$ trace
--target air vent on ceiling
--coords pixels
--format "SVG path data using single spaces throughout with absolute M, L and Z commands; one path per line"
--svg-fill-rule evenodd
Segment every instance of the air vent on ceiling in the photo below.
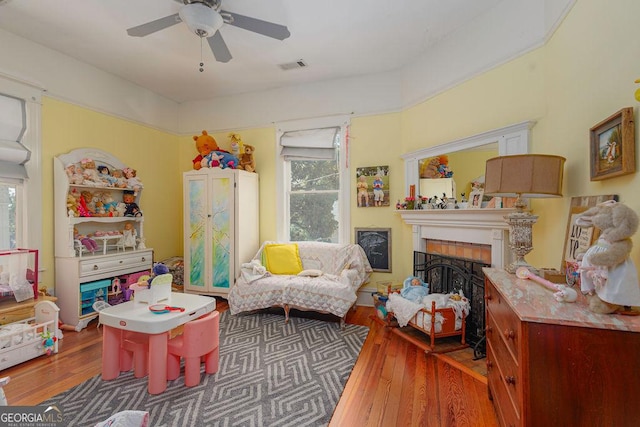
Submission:
M 279 64 L 279 67 L 283 70 L 290 70 L 294 69 L 303 68 L 307 66 L 307 65 L 302 58 L 300 60 L 293 62 L 281 64 Z

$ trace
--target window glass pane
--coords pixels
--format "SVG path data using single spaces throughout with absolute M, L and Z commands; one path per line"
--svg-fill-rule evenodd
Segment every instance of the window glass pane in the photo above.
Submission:
M 291 162 L 291 191 L 310 191 L 335 190 L 339 190 L 339 177 L 338 164 L 337 160 L 307 161 L 296 160 Z
M 16 189 L 15 185 L 0 183 L 0 249 L 11 249 L 16 247 Z
M 290 239 L 293 241 L 319 241 L 339 243 L 338 228 L 338 191 L 328 191 L 317 193 L 292 193 L 290 196 Z

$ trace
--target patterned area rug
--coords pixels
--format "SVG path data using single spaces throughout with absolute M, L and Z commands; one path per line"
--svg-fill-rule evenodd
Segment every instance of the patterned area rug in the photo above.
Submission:
M 341 330 L 338 323 L 294 317 L 285 326 L 283 315 L 263 313 L 232 316 L 226 311 L 221 314 L 220 331 L 220 371 L 215 375 L 205 375 L 203 369 L 200 386 L 184 388 L 184 376 L 169 382 L 167 390 L 159 395 L 148 395 L 147 380 L 134 378 L 132 372 L 124 373 L 116 380 L 103 382 L 99 375 L 41 404 L 58 405 L 68 426 L 91 426 L 122 410 L 143 410 L 151 413 L 149 426 L 320 426 L 328 424 L 368 333 L 368 327 L 347 324 L 345 329 Z

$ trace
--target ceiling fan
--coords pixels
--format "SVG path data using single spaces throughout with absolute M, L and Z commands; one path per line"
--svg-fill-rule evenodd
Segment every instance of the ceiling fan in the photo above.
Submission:
M 206 38 L 216 60 L 225 63 L 232 59 L 230 52 L 219 31 L 223 24 L 227 24 L 279 40 L 284 40 L 290 36 L 290 32 L 286 26 L 273 23 L 227 11 L 221 9 L 221 0 L 174 0 L 180 3 L 184 3 L 179 12 L 138 26 L 127 29 L 128 36 L 143 37 L 182 22 L 186 23 L 190 31 L 202 38 Z

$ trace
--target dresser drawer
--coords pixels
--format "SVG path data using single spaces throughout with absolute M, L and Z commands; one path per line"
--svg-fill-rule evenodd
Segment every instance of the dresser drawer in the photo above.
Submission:
M 79 262 L 79 273 L 80 277 L 91 277 L 114 273 L 121 274 L 152 268 L 152 251 L 137 251 L 128 253 L 124 252 L 120 254 L 104 257 L 99 257 L 83 260 Z
M 487 318 L 487 343 L 491 350 L 491 354 L 487 356 L 489 372 L 491 370 L 492 379 L 497 387 L 501 387 L 497 383 L 501 383 L 503 388 L 508 392 L 510 404 L 513 406 L 515 412 L 519 418 L 522 407 L 519 396 L 521 396 L 523 387 L 521 373 L 517 362 L 507 348 L 506 344 L 502 338 L 494 333 L 496 329 L 495 321 L 489 311 Z
M 513 358 L 516 362 L 521 360 L 520 350 L 521 332 L 521 322 L 500 293 L 499 293 L 489 281 L 489 285 L 486 290 L 486 310 L 490 313 L 493 318 L 495 323 L 493 333 L 494 336 L 501 336 Z
M 514 427 L 522 425 L 520 414 L 516 410 L 515 402 L 512 399 L 501 376 L 500 371 L 495 365 L 496 359 L 492 343 L 489 339 L 487 342 L 488 386 L 494 403 L 498 403 L 495 407 L 499 420 L 499 424 L 504 427 Z

